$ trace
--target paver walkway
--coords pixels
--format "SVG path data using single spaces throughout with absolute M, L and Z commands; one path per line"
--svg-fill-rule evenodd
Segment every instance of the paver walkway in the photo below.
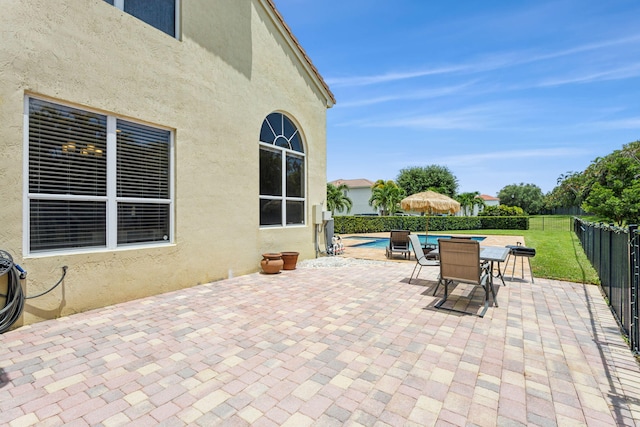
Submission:
M 539 279 L 534 284 L 516 280 L 498 288 L 499 307 L 491 307 L 484 318 L 432 309 L 438 297 L 431 296 L 438 269 L 423 269 L 419 281 L 407 284 L 414 262 L 396 263 L 353 264 L 342 268 L 301 268 L 276 275 L 251 274 L 20 328 L 0 335 L 0 425 L 19 426 L 34 425 L 97 426 L 135 425 L 331 426 L 348 425 L 381 426 L 429 425 L 514 426 L 635 425 L 640 419 L 640 371 L 597 287 Z M 465 307 L 472 312 L 479 308 L 479 298 Z M 455 293 L 469 293 L 461 285 Z

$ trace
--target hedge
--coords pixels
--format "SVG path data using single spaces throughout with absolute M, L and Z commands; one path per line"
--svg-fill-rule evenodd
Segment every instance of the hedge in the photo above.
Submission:
M 409 230 L 413 232 L 424 232 L 426 228 L 426 216 L 334 216 L 334 232 L 341 234 L 350 234 L 384 232 L 398 229 Z M 430 216 L 429 221 L 429 231 L 475 230 L 490 229 L 502 229 L 525 230 L 529 229 L 529 218 L 525 216 L 493 217 L 485 217 L 473 216 L 469 217 L 447 216 Z

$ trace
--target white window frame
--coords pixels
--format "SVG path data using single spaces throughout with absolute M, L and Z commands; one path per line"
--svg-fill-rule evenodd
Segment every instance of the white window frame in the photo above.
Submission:
M 294 157 L 299 157 L 303 160 L 305 176 L 304 189 L 306 196 L 307 192 L 306 184 L 307 182 L 307 168 L 306 153 L 303 153 L 293 150 L 267 143 L 259 142 L 261 149 L 265 149 L 271 151 L 281 151 L 282 173 L 282 196 L 259 195 L 260 200 L 278 200 L 282 202 L 281 217 L 281 223 L 272 225 L 260 225 L 261 228 L 292 227 L 299 227 L 306 226 L 307 222 L 306 214 L 307 198 L 305 197 L 294 197 L 286 195 L 287 184 L 286 183 L 287 178 L 286 169 L 287 154 L 293 154 Z M 304 203 L 303 216 L 303 223 L 287 224 L 286 220 L 287 216 L 287 201 L 299 201 Z
M 262 229 L 305 227 L 308 225 L 307 211 L 308 189 L 308 172 L 307 149 L 306 144 L 299 127 L 290 116 L 279 111 L 274 111 L 274 113 L 282 114 L 285 117 L 296 127 L 296 132 L 299 136 L 303 151 L 302 152 L 268 143 L 259 141 L 259 150 L 265 149 L 271 151 L 280 151 L 282 164 L 281 167 L 282 174 L 281 179 L 282 196 L 259 195 L 259 200 L 278 200 L 282 202 L 281 217 L 281 224 L 261 225 L 258 226 Z M 304 169 L 304 182 L 303 187 L 304 193 L 304 197 L 297 197 L 287 196 L 287 155 L 302 158 Z M 303 212 L 302 223 L 287 224 L 287 201 L 296 201 L 303 202 Z M 258 221 L 260 224 L 260 217 Z
M 175 33 L 173 37 L 179 40 L 180 39 L 181 29 L 180 25 L 181 19 L 180 20 L 181 14 L 181 0 L 175 0 L 175 24 L 174 22 Z M 124 12 L 124 6 L 126 0 L 114 0 L 114 7 Z M 146 23 L 149 25 L 153 26 L 153 25 Z
M 23 153 L 23 192 L 24 196 L 23 213 L 23 255 L 32 257 L 93 252 L 102 252 L 135 248 L 145 248 L 172 245 L 175 241 L 175 162 L 174 158 L 175 142 L 175 131 L 170 128 L 144 122 L 126 117 L 120 116 L 89 108 L 81 107 L 59 100 L 41 96 L 27 95 L 24 99 L 23 124 L 24 128 Z M 30 159 L 29 140 L 29 100 L 32 98 L 107 116 L 107 196 L 92 196 L 41 194 L 29 192 L 29 163 Z M 164 199 L 117 197 L 117 139 L 116 124 L 118 119 L 164 130 L 169 131 L 169 199 Z M 30 225 L 30 203 L 32 199 L 45 200 L 106 201 L 106 245 L 85 247 L 53 249 L 31 252 L 30 243 L 31 232 Z M 150 203 L 165 204 L 169 205 L 169 239 L 165 242 L 154 241 L 150 242 L 130 243 L 117 245 L 118 229 L 117 225 L 118 215 L 117 206 L 119 202 Z

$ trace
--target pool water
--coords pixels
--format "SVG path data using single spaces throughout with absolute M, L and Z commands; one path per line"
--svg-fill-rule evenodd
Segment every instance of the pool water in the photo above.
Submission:
M 353 236 L 346 239 L 351 238 L 361 240 L 370 240 L 370 241 L 351 246 L 353 247 L 368 248 L 385 248 L 389 246 L 389 238 L 367 237 L 359 237 Z M 438 244 L 438 239 L 452 238 L 454 236 L 446 235 L 427 235 L 426 243 L 436 245 Z M 425 236 L 423 235 L 418 235 L 420 241 L 422 245 L 425 245 Z M 481 241 L 485 239 L 485 237 L 475 237 L 471 237 L 472 240 Z

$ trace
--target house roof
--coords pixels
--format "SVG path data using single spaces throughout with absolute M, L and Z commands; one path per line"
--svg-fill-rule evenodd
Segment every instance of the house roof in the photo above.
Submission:
M 335 97 L 315 66 L 292 32 L 282 16 L 277 9 L 273 0 L 262 0 L 262 3 L 267 5 L 266 10 L 272 12 L 272 17 L 284 32 L 285 39 L 289 42 L 294 51 L 300 55 L 301 62 L 306 65 L 311 76 L 319 86 L 319 89 L 324 93 L 327 98 L 327 107 L 330 108 L 336 103 Z
M 501 200 L 499 198 L 484 194 L 482 194 L 477 197 L 479 197 L 486 201 L 497 201 Z
M 349 188 L 361 188 L 366 187 L 371 188 L 375 183 L 367 179 L 362 178 L 360 179 L 341 179 L 335 180 L 329 183 L 338 186 L 344 184 Z

